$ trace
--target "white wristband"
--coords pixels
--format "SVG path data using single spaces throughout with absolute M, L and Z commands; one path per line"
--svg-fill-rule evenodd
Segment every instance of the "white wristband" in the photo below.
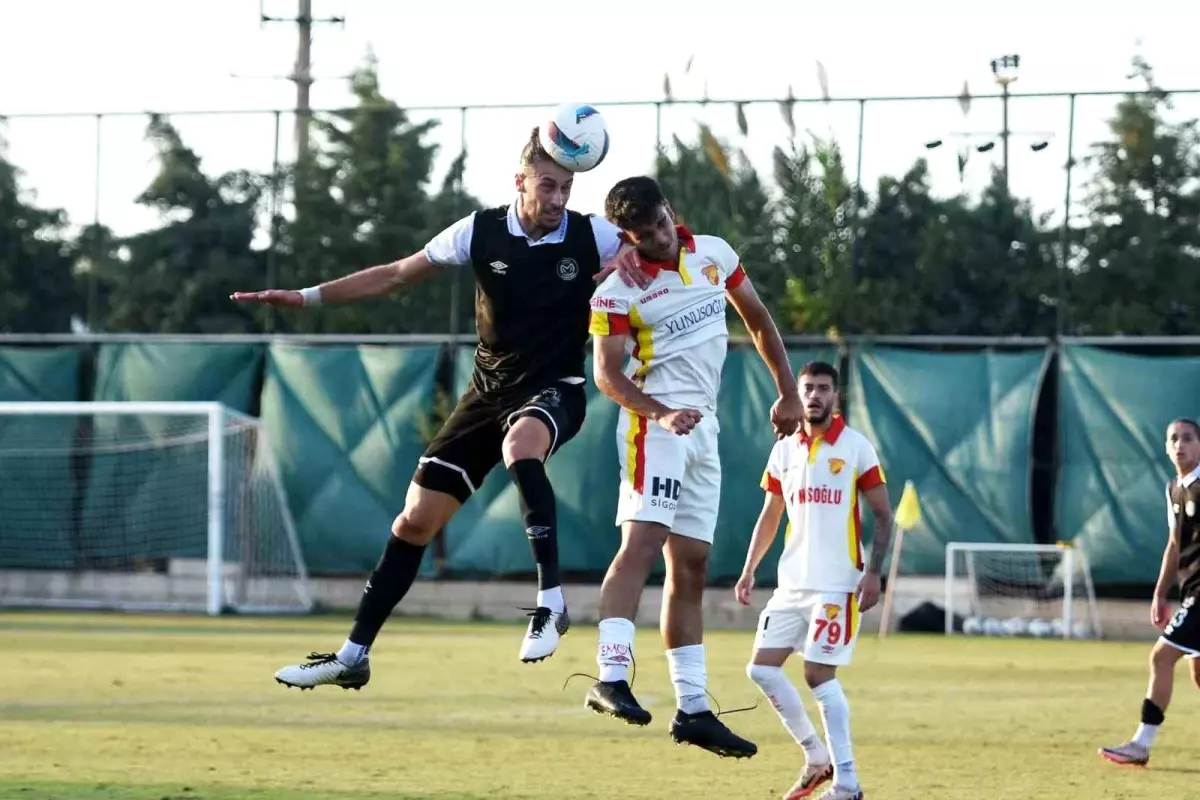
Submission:
M 313 286 L 299 290 L 303 300 L 303 304 L 305 307 L 321 305 L 321 292 L 319 286 Z

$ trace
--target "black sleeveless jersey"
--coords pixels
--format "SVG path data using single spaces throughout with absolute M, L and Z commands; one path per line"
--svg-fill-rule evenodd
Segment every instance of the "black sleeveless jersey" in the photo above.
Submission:
M 1169 510 L 1174 521 L 1174 529 L 1179 545 L 1179 568 L 1181 572 L 1196 570 L 1193 574 L 1182 583 L 1180 596 L 1185 597 L 1200 595 L 1200 569 L 1196 569 L 1200 561 L 1200 480 L 1195 472 L 1191 474 L 1183 485 L 1175 478 L 1168 483 L 1166 491 Z
M 476 280 L 476 324 L 479 340 L 474 359 L 473 385 L 482 394 L 503 394 L 536 391 L 551 383 L 570 378 L 583 379 L 591 295 L 595 288 L 594 277 L 600 269 L 600 256 L 589 217 L 568 210 L 566 233 L 562 242 L 532 245 L 523 237 L 510 234 L 507 221 L 508 205 L 475 212 L 469 255 Z

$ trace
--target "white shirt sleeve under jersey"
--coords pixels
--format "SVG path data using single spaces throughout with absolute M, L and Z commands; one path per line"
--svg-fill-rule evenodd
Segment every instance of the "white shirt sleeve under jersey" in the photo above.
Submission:
M 472 213 L 449 226 L 428 242 L 424 249 L 425 256 L 434 264 L 441 266 L 462 266 L 470 263 L 470 249 L 475 215 Z
M 1171 496 L 1170 485 L 1166 489 L 1167 523 L 1168 531 L 1172 533 L 1174 532 L 1176 524 L 1176 517 Z
M 602 263 L 614 257 L 620 249 L 622 243 L 620 237 L 620 229 L 604 218 L 597 215 L 590 218 L 595 240 L 599 254 Z

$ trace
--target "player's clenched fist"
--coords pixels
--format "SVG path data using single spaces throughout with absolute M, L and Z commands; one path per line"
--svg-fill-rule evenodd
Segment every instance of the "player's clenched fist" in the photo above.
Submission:
M 675 409 L 667 412 L 657 418 L 656 422 L 665 429 L 678 435 L 689 435 L 702 418 L 702 413 L 693 409 Z
M 754 578 L 753 574 L 744 572 L 740 577 L 735 586 L 735 596 L 738 602 L 743 605 L 750 605 L 751 599 L 751 593 L 754 587 Z
M 804 419 L 804 406 L 798 394 L 794 393 L 780 396 L 771 407 L 770 418 L 777 436 L 788 436 L 793 434 L 802 423 Z
M 230 296 L 235 302 L 252 303 L 258 303 L 276 306 L 293 307 L 302 307 L 304 303 L 303 295 L 298 291 L 273 289 L 255 292 L 236 292 Z

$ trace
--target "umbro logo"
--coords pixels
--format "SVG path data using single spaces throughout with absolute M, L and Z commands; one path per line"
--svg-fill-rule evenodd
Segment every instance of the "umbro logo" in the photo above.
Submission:
M 490 266 L 494 273 L 499 274 L 505 274 L 508 266 L 505 262 L 497 260 L 498 261 L 491 262 Z

